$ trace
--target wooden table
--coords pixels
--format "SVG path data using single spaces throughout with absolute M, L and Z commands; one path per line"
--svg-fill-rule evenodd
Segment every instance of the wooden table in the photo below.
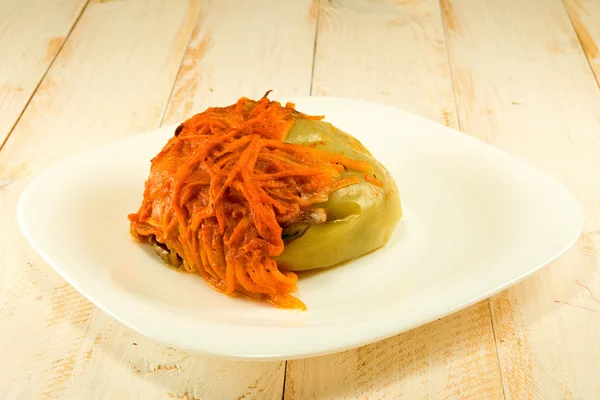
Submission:
M 0 289 L 0 386 L 2 399 L 381 399 L 600 399 L 600 55 L 600 0 L 399 0 L 253 0 L 0 0 Z M 210 105 L 231 103 L 241 95 L 256 97 L 273 88 L 273 97 L 307 95 L 352 96 L 394 105 L 464 131 L 540 167 L 575 192 L 586 213 L 585 231 L 577 245 L 558 261 L 509 290 L 448 317 L 384 341 L 344 353 L 300 361 L 251 363 L 216 360 L 166 347 L 131 331 L 92 305 L 43 262 L 20 235 L 15 213 L 18 197 L 32 176 L 71 154 L 135 133 L 182 120 Z

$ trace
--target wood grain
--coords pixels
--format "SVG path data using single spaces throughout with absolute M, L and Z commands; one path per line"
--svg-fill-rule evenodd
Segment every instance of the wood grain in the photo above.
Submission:
M 69 155 L 129 134 L 156 127 L 161 123 L 186 48 L 199 15 L 218 15 L 226 19 L 220 3 L 203 4 L 199 1 L 146 0 L 98 1 L 91 2 L 65 44 L 0 154 L 0 305 L 0 326 L 11 329 L 0 329 L 0 385 L 3 399 L 122 399 L 141 398 L 145 399 L 250 398 L 276 399 L 281 397 L 284 373 L 283 363 L 260 363 L 248 364 L 217 360 L 191 355 L 156 343 L 131 331 L 94 307 L 41 260 L 20 235 L 16 219 L 16 201 L 30 178 L 51 164 Z M 224 34 L 213 35 L 212 40 L 234 51 L 237 45 Z M 249 30 L 254 27 L 245 24 L 242 29 Z
M 440 7 L 438 1 L 420 0 L 400 2 L 399 6 L 388 2 L 370 3 L 350 0 L 334 1 L 322 4 L 316 52 L 313 93 L 363 98 L 393 105 L 438 121 L 452 127 L 458 127 Z M 488 303 L 484 301 L 453 315 L 387 340 L 344 353 L 304 360 L 287 362 L 285 399 L 315 399 L 346 398 L 392 399 L 503 398 L 499 368 L 495 350 Z
M 448 44 L 461 126 L 465 131 L 539 167 L 567 186 L 578 198 L 586 216 L 585 231 L 576 247 L 537 274 L 492 299 L 492 313 L 506 398 L 515 399 L 594 399 L 600 392 L 600 382 L 597 378 L 600 359 L 600 345 L 597 339 L 600 334 L 600 279 L 598 253 L 600 212 L 598 208 L 600 197 L 600 183 L 594 177 L 600 169 L 600 92 L 564 6 L 560 1 L 548 0 L 464 1 L 450 0 L 452 13 L 444 13 L 444 19 L 459 27 L 459 31 L 448 29 Z
M 593 0 L 563 0 L 579 40 L 598 83 L 600 86 L 600 52 L 599 48 L 600 44 L 600 2 Z
M 3 0 L 0 5 L 0 148 L 6 139 L 44 74 L 58 52 L 70 30 L 80 14 L 88 0 Z
M 443 29 L 438 2 L 430 0 L 413 0 L 398 3 L 406 5 L 392 5 L 387 1 L 370 3 L 356 0 L 333 0 L 328 3 L 324 2 L 321 12 L 313 81 L 313 94 L 355 97 L 396 106 L 456 128 L 457 122 Z
M 273 90 L 271 98 L 276 98 L 308 95 L 310 91 L 311 74 L 316 26 L 315 9 L 318 5 L 318 0 L 303 0 L 291 2 L 284 2 L 277 0 L 263 0 L 258 3 L 235 0 L 222 0 L 213 2 L 202 12 L 184 59 L 165 118 L 166 122 L 178 122 L 209 106 L 233 104 L 240 96 L 259 99 L 267 90 Z
M 439 0 L 304 0 L 292 1 L 190 0 L 92 0 L 70 34 L 86 0 L 6 0 L 0 3 L 0 144 L 19 120 L 0 154 L 0 327 L 0 385 L 3 399 L 200 399 L 280 399 L 285 379 L 285 399 L 335 398 L 448 399 L 478 398 L 539 399 L 596 399 L 600 390 L 600 265 L 600 184 L 595 177 L 600 166 L 600 107 L 599 72 L 600 8 L 596 0 Z M 239 95 L 258 96 L 273 88 L 275 97 L 309 94 L 314 94 L 358 97 L 394 105 L 462 130 L 534 164 L 559 180 L 576 194 L 586 213 L 585 232 L 574 249 L 533 277 L 491 299 L 433 323 L 366 347 L 334 355 L 286 363 L 244 363 L 210 359 L 163 346 L 126 328 L 94 307 L 38 257 L 21 236 L 16 221 L 16 200 L 31 177 L 65 156 L 167 122 L 176 122 L 210 105 L 231 103 Z M 313 44 L 317 41 L 313 76 Z

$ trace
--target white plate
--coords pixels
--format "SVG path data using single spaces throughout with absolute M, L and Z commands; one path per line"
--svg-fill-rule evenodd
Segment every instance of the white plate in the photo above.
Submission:
M 300 277 L 298 295 L 308 306 L 305 312 L 282 310 L 264 304 L 228 297 L 211 290 L 199 276 L 182 274 L 165 267 L 151 250 L 134 242 L 129 235 L 128 213 L 138 210 L 151 159 L 173 134 L 174 126 L 135 136 L 62 162 L 34 180 L 20 198 L 18 213 L 21 228 L 32 245 L 66 280 L 104 311 L 136 331 L 172 346 L 211 355 L 243 359 L 290 359 L 326 354 L 367 344 L 418 326 L 473 304 L 519 281 L 562 254 L 576 240 L 582 229 L 582 211 L 573 196 L 562 186 L 530 166 L 467 135 L 394 108 L 351 99 L 316 97 L 293 99 L 299 110 L 311 114 L 325 114 L 327 120 L 360 139 L 391 172 L 399 187 L 405 215 L 386 248 L 344 266 Z

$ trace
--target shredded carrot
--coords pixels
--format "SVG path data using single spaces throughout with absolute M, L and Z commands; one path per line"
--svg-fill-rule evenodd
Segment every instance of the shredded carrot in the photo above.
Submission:
M 352 176 L 352 177 L 341 179 L 336 181 L 331 184 L 329 188 L 330 192 L 355 184 L 360 182 L 360 179 L 356 176 Z
M 175 135 L 152 161 L 150 175 L 146 183 L 142 205 L 137 213 L 129 215 L 132 235 L 144 243 L 150 235 L 176 253 L 183 261 L 182 270 L 197 271 L 212 288 L 230 295 L 241 294 L 249 298 L 263 300 L 282 308 L 306 309 L 304 303 L 290 294 L 296 291 L 297 274 L 287 271 L 281 271 L 273 258 L 283 252 L 282 223 L 296 222 L 311 205 L 326 201 L 331 192 L 359 182 L 359 177 L 340 178 L 344 168 L 367 172 L 371 166 L 366 162 L 311 147 L 284 143 L 285 139 L 297 118 L 322 119 L 297 112 L 291 102 L 283 106 L 267 98 L 268 93 L 257 102 L 243 97 L 234 105 L 222 108 L 211 108 L 190 118 L 178 127 Z M 366 173 L 365 179 L 381 187 L 381 181 Z
M 383 184 L 381 180 L 370 174 L 365 174 L 364 177 L 365 181 L 369 182 L 370 183 L 379 187 L 383 187 Z

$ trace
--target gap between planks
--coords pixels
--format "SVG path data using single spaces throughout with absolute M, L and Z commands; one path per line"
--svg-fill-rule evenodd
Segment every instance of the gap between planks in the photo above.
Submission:
M 590 33 L 577 9 L 589 15 L 589 11 L 584 6 L 581 2 L 581 0 L 563 0 L 562 3 L 565 9 L 576 37 L 583 53 L 585 54 L 588 65 L 594 76 L 599 89 L 600 87 L 600 53 L 598 45 L 594 39 L 594 34 Z M 598 62 L 598 67 L 594 64 Z
M 450 44 L 448 32 L 450 28 L 449 24 L 454 23 L 453 21 L 451 0 L 440 0 L 440 14 L 444 33 L 446 53 L 448 61 L 452 89 L 454 108 L 458 129 L 462 131 L 462 126 L 458 108 L 458 103 L 456 94 L 456 90 L 454 69 L 454 64 L 450 52 Z M 501 386 L 503 398 L 507 400 L 506 393 L 504 386 L 504 378 L 502 375 L 502 368 L 499 354 L 498 341 L 496 335 L 496 329 L 493 316 L 490 297 L 485 300 L 487 305 L 490 325 L 494 344 L 494 347 Z
M 39 87 L 46 77 L 49 71 L 52 67 L 59 54 L 60 54 L 65 44 L 71 35 L 74 29 L 77 25 L 81 17 L 84 13 L 88 6 L 91 0 L 86 0 L 85 4 L 84 4 L 64 38 L 58 49 L 49 63 L 46 69 L 35 86 L 29 97 L 8 132 L 4 140 L 0 144 L 0 150 L 1 152 L 13 132 L 20 121 L 25 111 L 28 107 L 31 101 L 38 91 Z
M 313 0 L 313 4 L 312 7 L 316 7 L 316 18 L 314 40 L 313 47 L 312 60 L 311 73 L 309 93 L 312 97 L 313 92 L 314 82 L 314 77 L 316 60 L 318 40 L 319 28 L 320 19 L 321 11 L 321 0 Z M 286 362 L 286 368 L 287 366 L 287 360 Z M 325 0 L 330 1 L 332 0 Z

